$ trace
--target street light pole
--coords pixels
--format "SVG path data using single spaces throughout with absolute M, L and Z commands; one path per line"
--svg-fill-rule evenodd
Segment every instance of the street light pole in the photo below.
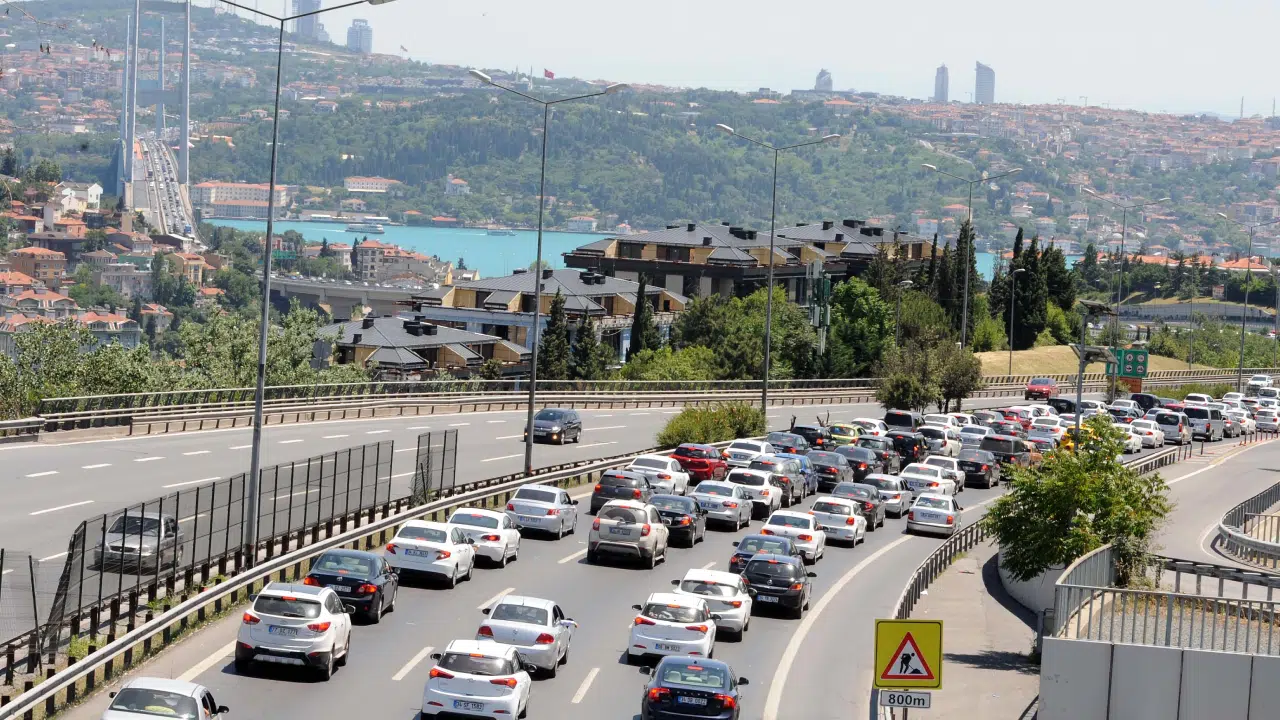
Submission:
M 1243 392 L 1243 377 L 1245 346 L 1245 339 L 1249 292 L 1251 282 L 1252 250 L 1255 232 L 1259 228 L 1280 223 L 1280 218 L 1264 223 L 1251 224 L 1240 222 L 1219 211 L 1218 216 L 1239 226 L 1247 228 L 1249 232 L 1248 246 L 1245 258 L 1246 262 L 1246 274 L 1244 298 L 1244 303 L 1241 309 L 1238 371 L 1237 384 L 1237 392 Z
M 277 22 L 279 27 L 277 43 L 277 65 L 274 93 L 273 125 L 269 175 L 268 217 L 262 255 L 263 275 L 261 308 L 254 402 L 250 468 L 246 492 L 243 543 L 247 551 L 245 561 L 250 568 L 255 564 L 259 514 L 259 489 L 266 367 L 270 314 L 272 246 L 274 223 L 280 116 L 280 99 L 282 86 L 283 42 L 286 22 L 362 4 L 381 5 L 393 0 L 357 0 L 328 8 L 283 17 L 277 16 L 227 0 L 220 0 L 225 4 Z
M 1009 328 L 1008 375 L 1012 376 L 1013 351 L 1012 338 L 1014 327 L 1014 300 L 1016 293 L 1016 279 L 1019 274 L 1026 272 L 1026 268 L 1019 268 L 1011 271 L 1010 276 L 1011 285 L 1010 294 L 1009 321 Z
M 774 285 L 775 248 L 778 167 L 781 152 L 837 140 L 842 136 L 838 134 L 829 134 L 817 140 L 783 146 L 776 146 L 739 134 L 732 127 L 725 124 L 717 124 L 716 129 L 769 150 L 774 153 L 771 209 L 769 250 L 767 270 L 767 286 L 764 349 L 764 365 L 762 373 L 762 393 L 761 398 L 762 412 L 768 413 L 768 394 L 771 371 L 771 327 Z
M 901 306 L 903 291 L 913 286 L 913 281 L 909 280 L 898 282 L 897 286 L 899 289 L 896 300 L 895 327 L 895 345 L 901 346 L 901 330 L 900 326 Z
M 939 173 L 968 184 L 969 196 L 967 212 L 967 222 L 970 234 L 965 250 L 965 255 L 962 261 L 965 265 L 965 274 L 963 286 L 962 314 L 961 327 L 961 347 L 967 346 L 968 304 L 971 269 L 970 255 L 976 235 L 973 225 L 973 196 L 975 184 L 990 182 L 1020 172 L 1021 168 L 1015 168 L 999 175 L 988 177 L 984 173 L 981 177 L 974 179 L 967 179 L 940 169 L 933 164 L 922 164 L 923 168 Z
M 540 338 L 540 308 L 542 293 L 542 258 L 544 219 L 544 210 L 546 203 L 545 187 L 549 126 L 549 112 L 553 105 L 596 97 L 617 92 L 628 87 L 622 83 L 611 84 L 602 91 L 548 101 L 521 92 L 510 87 L 498 84 L 488 75 L 477 70 L 471 70 L 469 74 L 484 84 L 497 88 L 542 105 L 544 110 L 540 168 L 539 200 L 534 281 L 534 299 L 533 324 L 530 332 L 531 344 L 531 360 L 526 419 L 524 468 L 526 476 L 533 471 L 534 418 L 536 401 L 537 367 Z M 644 299 L 637 297 L 637 306 Z

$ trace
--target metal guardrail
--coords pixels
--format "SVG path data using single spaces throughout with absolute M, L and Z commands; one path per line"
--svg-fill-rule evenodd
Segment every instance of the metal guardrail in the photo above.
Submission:
M 1227 553 L 1246 563 L 1271 568 L 1280 567 L 1280 515 L 1269 515 L 1264 513 L 1280 502 L 1280 482 L 1231 508 L 1222 518 L 1219 524 L 1217 542 Z

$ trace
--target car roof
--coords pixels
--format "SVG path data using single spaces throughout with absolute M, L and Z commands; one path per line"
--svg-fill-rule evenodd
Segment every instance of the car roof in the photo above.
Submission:
M 813 502 L 828 502 L 836 504 L 851 506 L 857 505 L 856 501 L 851 499 L 828 495 L 823 495 L 815 498 Z M 840 483 L 843 485 L 851 485 L 851 483 Z
M 461 507 L 454 511 L 450 516 L 451 518 L 461 513 L 466 513 L 472 515 L 481 515 L 492 518 L 499 519 L 506 517 L 505 512 L 497 511 L 489 509 L 466 506 L 467 507 Z
M 713 445 L 702 443 L 683 443 L 676 448 L 694 448 L 704 450 L 717 450 L 717 448 Z
M 775 510 L 769 517 L 771 518 L 775 516 L 792 517 L 810 519 L 813 517 L 806 512 L 790 510 Z
M 1021 438 L 1010 435 L 996 434 L 984 436 L 984 439 L 1009 440 L 1020 440 Z
M 602 509 L 610 507 L 624 507 L 634 509 L 643 509 L 648 507 L 647 503 L 641 502 L 637 500 L 625 499 L 616 499 L 607 501 Z
M 954 463 L 959 462 L 954 458 L 948 457 L 935 455 L 931 455 L 926 458 L 924 464 L 928 464 L 930 460 L 936 460 Z
M 651 594 L 645 603 L 669 605 L 675 605 L 686 607 L 700 608 L 706 606 L 706 601 L 700 597 L 669 592 L 657 592 Z
M 258 595 L 268 595 L 274 597 L 295 596 L 300 595 L 317 596 L 327 588 L 293 583 L 285 583 L 271 582 L 261 589 Z
M 156 690 L 194 697 L 197 697 L 204 688 L 200 685 L 180 680 L 164 678 L 148 677 L 138 677 L 130 680 L 122 687 Z
M 689 491 L 692 495 L 698 493 L 701 488 L 708 487 L 723 487 L 721 488 L 731 489 L 738 486 L 736 484 L 725 481 L 711 481 L 709 480 L 701 482 L 696 486 L 690 489 Z M 739 470 L 738 468 L 733 471 Z
M 820 430 L 824 429 L 824 426 L 817 425 L 811 424 L 799 424 L 792 426 L 791 430 Z
M 757 553 L 750 559 L 754 561 L 762 560 L 765 561 L 773 561 L 782 564 L 789 564 L 798 565 L 803 561 L 799 557 L 792 555 L 783 555 L 772 553 Z M 768 537 L 778 537 L 776 536 L 765 536 Z
M 669 499 L 676 499 L 681 500 L 688 499 L 687 496 L 672 494 L 674 493 L 663 493 L 659 494 L 654 494 L 651 498 L 651 502 L 660 498 Z
M 935 493 L 921 493 L 916 497 L 917 502 L 922 498 L 927 498 L 945 500 L 950 501 L 952 500 L 951 496 L 943 494 Z
M 733 468 L 725 477 L 730 477 L 734 475 L 740 475 L 744 474 L 764 477 L 766 479 L 773 474 L 769 471 L 756 469 L 744 468 Z
M 683 580 L 702 581 L 710 581 L 721 584 L 736 585 L 740 576 L 735 573 L 713 570 L 693 568 L 687 571 Z
M 788 544 L 792 543 L 792 539 L 786 536 L 774 535 L 765 535 L 761 533 L 752 533 L 742 537 L 739 541 L 739 546 L 748 539 L 765 539 L 771 541 L 784 541 Z
M 649 459 L 665 461 L 671 461 L 674 459 L 666 455 L 652 454 L 643 454 L 632 458 L 633 464 L 636 460 L 643 459 Z
M 555 605 L 554 601 L 547 599 L 529 596 L 511 595 L 506 595 L 493 604 L 494 608 L 498 605 L 513 605 L 540 608 L 551 610 Z
M 420 520 L 408 520 L 403 523 L 402 527 L 411 527 L 425 529 L 433 529 L 447 532 L 450 528 L 449 523 Z
M 491 640 L 458 639 L 450 642 L 444 651 L 449 653 L 470 654 L 478 654 L 490 657 L 505 658 L 511 657 L 516 651 L 513 646 L 498 643 Z

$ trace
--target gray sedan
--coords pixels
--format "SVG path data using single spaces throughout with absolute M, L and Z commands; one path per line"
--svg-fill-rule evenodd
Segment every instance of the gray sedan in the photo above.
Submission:
M 884 524 L 886 515 L 886 509 L 878 488 L 872 485 L 857 483 L 840 483 L 832 490 L 832 496 L 856 501 L 861 508 L 862 514 L 867 520 L 868 530 L 873 531 Z
M 701 508 L 706 511 L 708 524 L 713 521 L 729 524 L 736 530 L 750 524 L 754 504 L 742 486 L 724 481 L 703 481 L 687 496 L 696 500 Z
M 552 533 L 558 539 L 567 533 L 572 533 L 576 530 L 578 501 L 571 499 L 566 491 L 552 486 L 542 485 L 534 485 L 519 488 L 506 506 L 506 513 L 518 530 L 534 530 Z
M 892 513 L 895 518 L 900 518 L 910 509 L 912 493 L 901 479 L 895 476 L 883 474 L 870 474 L 863 480 L 863 484 L 877 488 L 886 514 Z

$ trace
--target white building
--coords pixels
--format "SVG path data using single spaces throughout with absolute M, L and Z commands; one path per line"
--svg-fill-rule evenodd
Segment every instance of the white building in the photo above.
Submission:
M 568 231 L 586 233 L 595 232 L 597 227 L 597 219 L 589 216 L 577 216 L 571 218 L 566 221 L 566 227 Z
M 194 206 L 221 203 L 232 203 L 242 201 L 268 203 L 271 187 L 267 184 L 211 182 L 202 182 L 191 187 L 191 199 Z M 282 185 L 276 185 L 276 207 L 287 206 L 288 188 Z
M 347 48 L 354 52 L 370 55 L 373 51 L 373 31 L 366 19 L 354 19 L 347 33 Z
M 470 195 L 470 186 L 465 180 L 449 175 L 446 182 L 445 193 L 446 196 L 451 196 Z
M 360 192 L 383 193 L 387 192 L 393 185 L 400 184 L 397 180 L 380 177 L 368 177 L 352 176 L 344 179 L 344 188 L 349 192 Z

